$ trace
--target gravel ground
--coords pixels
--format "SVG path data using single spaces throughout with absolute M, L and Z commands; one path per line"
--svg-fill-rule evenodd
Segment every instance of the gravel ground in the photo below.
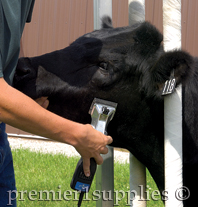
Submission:
M 32 151 L 39 151 L 44 153 L 63 154 L 69 157 L 72 156 L 78 156 L 80 157 L 79 153 L 75 150 L 75 148 L 69 145 L 57 142 L 44 140 L 33 139 L 15 138 L 9 137 L 8 139 L 10 143 L 11 149 L 18 149 L 20 148 L 29 149 Z M 126 162 L 129 163 L 129 153 L 127 152 L 122 152 L 118 150 L 114 150 L 114 160 L 115 162 L 126 163 Z

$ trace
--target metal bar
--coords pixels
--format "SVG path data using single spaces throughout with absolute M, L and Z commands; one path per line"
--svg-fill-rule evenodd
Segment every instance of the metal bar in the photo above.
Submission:
M 146 167 L 134 156 L 130 153 L 130 192 L 131 190 L 130 198 L 131 204 L 130 202 L 131 207 L 145 207 L 147 206 L 146 195 Z
M 111 17 L 112 19 L 112 0 L 94 0 L 94 30 L 100 29 L 101 27 L 101 18 L 105 15 L 107 15 Z
M 104 160 L 103 164 L 99 166 L 98 166 L 96 174 L 96 189 L 100 192 L 101 196 L 101 199 L 97 200 L 96 205 L 96 207 L 112 207 L 114 203 L 114 154 L 113 147 L 108 147 L 109 151 L 108 154 L 102 156 Z
M 130 199 L 130 205 L 133 207 L 146 207 L 147 204 L 146 199 L 146 193 L 145 195 L 146 189 L 146 167 L 134 156 L 130 153 L 130 192 L 131 190 Z M 129 24 L 130 26 L 138 22 L 141 22 L 145 20 L 145 0 L 128 0 L 129 8 Z
M 96 206 L 99 207 L 112 207 L 114 203 L 113 194 L 114 196 L 114 152 L 112 147 L 108 147 L 109 151 L 107 155 L 102 155 L 104 161 L 102 165 L 97 167 L 96 178 L 96 188 L 101 194 L 101 199 L 96 202 Z M 94 0 L 94 30 L 100 29 L 101 27 L 101 18 L 103 15 L 107 15 L 111 17 L 112 19 L 112 0 Z
M 43 137 L 35 135 L 23 134 L 19 134 L 7 133 L 8 137 L 16 137 L 23 138 L 36 139 L 40 139 L 43 140 L 41 139 L 46 140 L 50 140 L 50 139 Z

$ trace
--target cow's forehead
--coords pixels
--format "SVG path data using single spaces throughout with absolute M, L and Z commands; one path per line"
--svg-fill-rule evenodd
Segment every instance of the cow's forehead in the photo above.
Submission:
M 102 36 L 103 38 L 103 36 L 106 37 L 113 35 L 114 37 L 114 35 L 118 35 L 124 33 L 133 32 L 135 28 L 133 27 L 120 27 L 116 28 L 103 28 L 99 30 L 96 30 L 92 32 L 85 35 L 85 36 L 98 37 Z
M 96 30 L 90 33 L 88 33 L 84 35 L 75 41 L 77 43 L 82 44 L 86 44 L 89 39 L 95 39 L 95 41 L 100 41 L 103 45 L 111 43 L 111 47 L 117 46 L 115 47 L 119 47 L 119 41 L 121 43 L 122 43 L 120 46 L 123 46 L 123 44 L 126 46 L 131 46 L 134 42 L 138 43 L 142 43 L 144 45 L 148 47 L 152 46 L 156 45 L 155 46 L 159 47 L 160 43 L 162 42 L 163 38 L 162 34 L 152 25 L 148 22 L 142 22 L 144 23 L 139 23 L 135 25 L 131 26 L 122 27 L 116 28 L 111 27 L 109 28 L 103 28 L 99 30 Z
M 117 36 L 128 35 L 128 37 L 132 37 L 132 35 L 134 32 L 135 28 L 137 28 L 137 26 L 135 27 L 128 27 L 130 26 L 126 27 L 112 28 L 103 28 L 99 30 L 96 30 L 90 33 L 84 35 L 84 37 L 91 38 L 96 38 L 101 40 L 105 40 L 109 38 L 116 38 Z

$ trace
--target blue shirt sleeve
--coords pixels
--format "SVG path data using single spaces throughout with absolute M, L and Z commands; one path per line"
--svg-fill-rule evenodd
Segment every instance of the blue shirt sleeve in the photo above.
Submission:
M 34 0 L 17 0 L 13 1 L 7 0 L 0 0 L 0 77 L 4 77 L 5 81 L 9 84 L 12 85 L 14 75 L 19 55 L 20 49 L 20 41 L 23 30 L 25 23 L 30 21 L 31 19 L 34 4 Z

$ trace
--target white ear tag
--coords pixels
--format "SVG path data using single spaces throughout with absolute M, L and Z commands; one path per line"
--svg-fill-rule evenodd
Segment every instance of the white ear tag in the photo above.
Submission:
M 162 93 L 163 96 L 171 94 L 175 91 L 176 85 L 176 80 L 174 76 L 174 69 L 169 80 L 166 81 L 163 88 Z

